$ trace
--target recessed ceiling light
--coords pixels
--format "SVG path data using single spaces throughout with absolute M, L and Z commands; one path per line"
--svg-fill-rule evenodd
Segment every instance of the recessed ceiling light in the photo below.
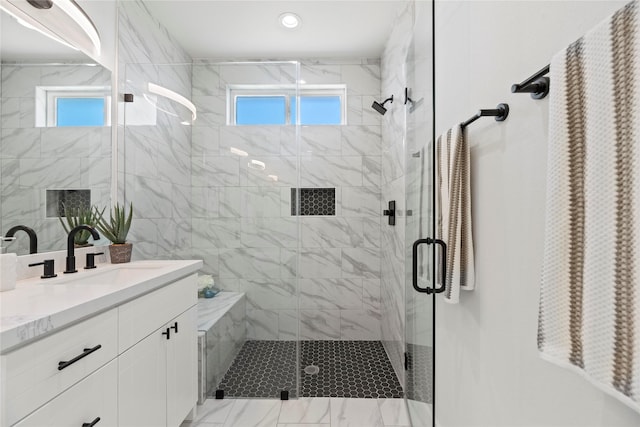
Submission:
M 293 13 L 289 12 L 280 15 L 279 19 L 282 26 L 289 29 L 293 29 L 298 27 L 301 23 L 301 21 L 300 17 Z

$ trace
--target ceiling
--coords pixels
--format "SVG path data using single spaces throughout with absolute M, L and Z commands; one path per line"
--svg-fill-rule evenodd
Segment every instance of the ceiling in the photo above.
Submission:
M 287 1 L 251 0 L 156 0 L 147 2 L 149 10 L 169 31 L 192 58 L 237 58 L 270 59 L 363 57 L 380 57 L 391 30 L 395 15 L 404 2 L 400 0 L 293 0 Z M 278 16 L 285 12 L 293 12 L 302 18 L 302 26 L 293 30 L 288 30 L 279 25 Z
M 167 29 L 192 58 L 257 59 L 272 59 L 380 57 L 391 30 L 394 17 L 403 4 L 403 0 L 297 0 L 281 1 L 259 0 L 145 0 L 148 9 Z M 0 55 L 4 61 L 70 60 L 80 61 L 86 59 L 84 55 L 22 26 L 5 13 L 0 13 Z M 103 32 L 109 24 L 105 19 L 114 19 L 99 10 L 109 10 L 109 0 L 98 1 L 78 0 Z M 278 17 L 284 12 L 293 12 L 302 18 L 302 26 L 293 30 L 286 29 L 279 24 Z

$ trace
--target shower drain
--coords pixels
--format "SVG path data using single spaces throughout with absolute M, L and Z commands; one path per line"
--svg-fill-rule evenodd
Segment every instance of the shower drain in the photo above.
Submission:
M 312 375 L 318 374 L 319 370 L 319 367 L 314 365 L 310 365 L 304 368 L 304 372 L 307 374 Z

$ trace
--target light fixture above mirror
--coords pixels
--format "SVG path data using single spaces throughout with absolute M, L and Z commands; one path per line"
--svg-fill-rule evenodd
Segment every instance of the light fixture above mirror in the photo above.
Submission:
M 49 0 L 0 0 L 0 9 L 12 16 L 20 23 L 28 28 L 33 29 L 57 41 L 81 51 L 94 59 L 99 57 L 101 53 L 101 41 L 97 29 L 91 20 L 74 0 L 57 0 L 53 3 Z

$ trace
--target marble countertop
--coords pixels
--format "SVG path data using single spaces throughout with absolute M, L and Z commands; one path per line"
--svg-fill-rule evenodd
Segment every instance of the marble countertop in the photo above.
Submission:
M 168 283 L 198 271 L 202 266 L 202 260 L 156 260 L 152 261 L 137 261 L 125 264 L 99 264 L 97 269 L 91 271 L 81 270 L 75 274 L 69 275 L 59 274 L 57 278 L 48 279 L 32 278 L 18 281 L 15 290 L 0 292 L 0 354 L 6 353 L 28 343 L 37 338 L 78 322 L 163 286 Z

